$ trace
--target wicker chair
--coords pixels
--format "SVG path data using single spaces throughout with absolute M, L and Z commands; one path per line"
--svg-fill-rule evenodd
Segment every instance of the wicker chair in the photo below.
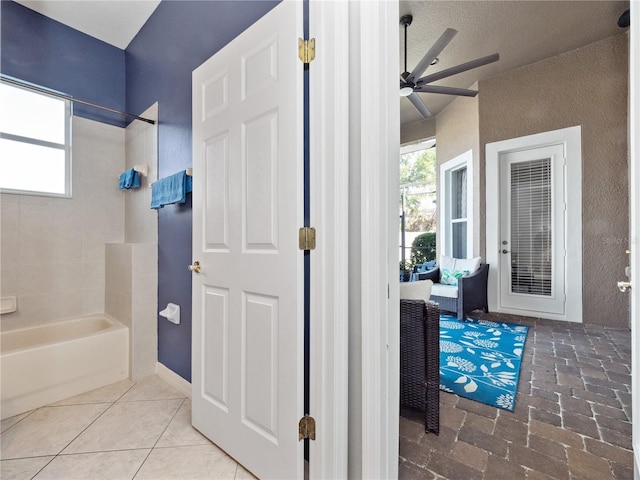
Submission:
M 419 409 L 425 411 L 425 432 L 439 433 L 439 359 L 440 355 L 439 340 L 439 306 L 431 302 L 426 303 L 422 300 L 402 300 L 400 302 L 400 405 Z
M 479 268 L 473 274 L 458 279 L 458 294 L 457 298 L 448 297 L 431 294 L 430 300 L 439 304 L 440 310 L 456 314 L 457 318 L 461 320 L 465 318 L 467 313 L 473 310 L 480 309 L 488 314 L 487 285 L 489 268 L 489 264 L 481 264 Z M 431 279 L 436 285 L 440 280 L 440 271 L 438 267 L 430 271 L 418 274 L 420 280 L 424 280 Z

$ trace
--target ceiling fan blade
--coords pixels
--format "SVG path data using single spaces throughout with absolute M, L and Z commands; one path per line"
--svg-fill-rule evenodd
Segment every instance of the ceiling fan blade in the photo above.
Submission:
M 415 82 L 417 86 L 420 86 L 426 84 L 451 76 L 492 63 L 499 60 L 499 54 L 496 53 L 449 68 L 421 78 Z
M 424 118 L 428 118 L 432 116 L 430 112 L 419 96 L 414 93 L 406 97 L 422 115 Z
M 454 95 L 460 96 L 475 97 L 478 93 L 477 91 L 466 89 L 451 87 L 431 85 L 422 85 L 415 88 L 413 92 L 422 93 L 432 93 Z
M 411 73 L 406 79 L 407 83 L 415 83 L 417 79 L 418 79 L 453 38 L 458 33 L 457 30 L 448 27 L 436 42 L 423 57 Z

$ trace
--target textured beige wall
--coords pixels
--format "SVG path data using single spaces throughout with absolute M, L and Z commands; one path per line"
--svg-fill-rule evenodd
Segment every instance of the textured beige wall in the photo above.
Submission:
M 484 255 L 484 235 L 479 228 L 484 221 L 484 215 L 480 215 L 484 204 L 484 197 L 480 198 L 481 182 L 484 178 L 484 172 L 480 168 L 479 106 L 478 97 L 472 98 L 462 97 L 456 99 L 442 112 L 438 115 L 436 125 L 438 193 L 437 201 L 440 206 L 440 166 L 445 163 L 470 150 L 473 152 L 473 163 L 472 167 L 474 196 L 473 201 L 473 256 Z M 437 240 L 438 250 L 440 256 L 440 236 L 438 232 Z M 442 230 L 438 224 L 438 231 Z M 471 88 L 477 88 L 476 84 Z
M 582 125 L 583 207 L 583 322 L 625 327 L 629 324 L 629 310 L 628 297 L 617 291 L 616 281 L 624 278 L 624 267 L 629 263 L 625 251 L 628 246 L 628 155 L 627 134 L 628 90 L 628 35 L 621 34 L 584 47 L 492 78 L 481 82 L 479 99 L 480 171 L 484 172 L 485 165 L 484 150 L 488 143 L 578 125 Z M 484 175 L 480 195 L 484 200 Z M 440 154 L 441 140 L 438 134 L 438 154 Z
M 436 132 L 436 123 L 435 118 L 432 117 L 408 124 L 402 125 L 401 130 L 401 145 L 409 144 L 428 139 L 433 138 Z

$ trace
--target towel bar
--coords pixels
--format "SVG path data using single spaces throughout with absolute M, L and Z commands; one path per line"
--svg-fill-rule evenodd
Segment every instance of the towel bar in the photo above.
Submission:
M 188 176 L 192 176 L 192 168 L 188 168 L 184 171 L 186 171 L 186 175 Z M 149 188 L 152 188 L 153 182 L 149 184 Z

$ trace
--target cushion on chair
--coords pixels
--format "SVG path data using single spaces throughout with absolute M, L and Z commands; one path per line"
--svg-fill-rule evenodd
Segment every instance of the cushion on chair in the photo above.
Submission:
M 434 296 L 444 297 L 451 298 L 458 298 L 458 286 L 449 285 L 443 284 L 434 284 L 431 290 L 431 295 Z
M 400 283 L 400 299 L 417 300 L 424 300 L 425 302 L 429 301 L 433 284 L 432 280 L 421 280 L 423 281 L 406 282 Z
M 476 257 L 472 259 L 458 259 L 447 256 L 441 256 L 440 267 L 440 283 L 446 285 L 452 285 L 457 286 L 458 282 L 458 278 L 475 272 L 480 266 L 481 257 Z

